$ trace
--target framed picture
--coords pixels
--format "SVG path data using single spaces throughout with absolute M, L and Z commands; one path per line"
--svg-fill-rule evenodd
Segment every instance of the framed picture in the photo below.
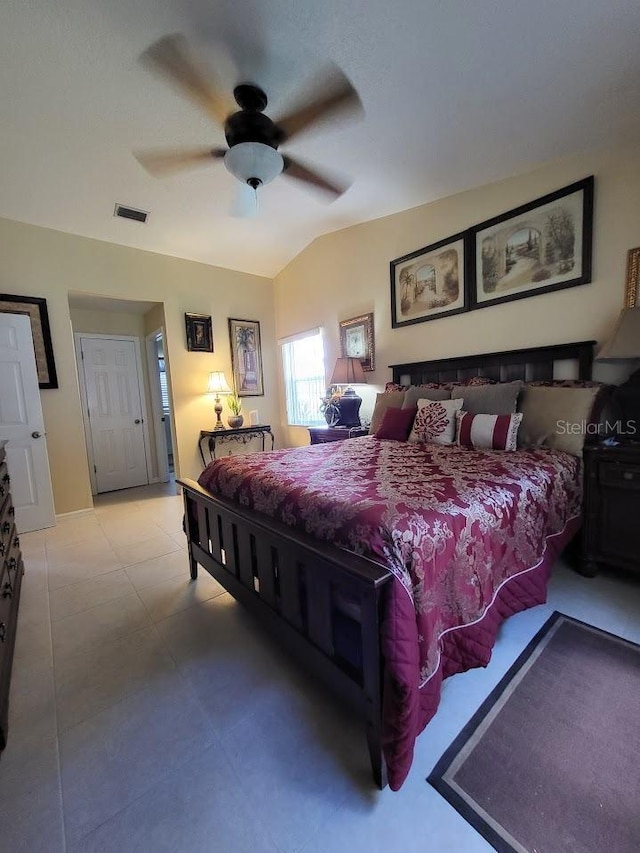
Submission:
M 390 262 L 392 327 L 396 328 L 452 315 L 469 310 L 466 282 L 470 248 L 468 231 L 449 237 Z
M 245 320 L 228 318 L 231 349 L 232 365 L 235 391 L 239 397 L 264 395 L 260 329 L 260 321 Z
M 53 352 L 46 298 L 29 297 L 6 294 L 0 294 L 0 312 L 26 314 L 30 317 L 37 371 L 40 389 L 58 389 L 58 383 Z
M 364 371 L 373 371 L 375 364 L 374 334 L 373 313 L 369 313 L 365 315 L 340 322 L 341 357 L 352 357 L 360 359 Z
M 584 284 L 591 282 L 592 223 L 594 178 L 592 176 L 494 218 L 472 228 L 474 250 L 471 295 L 471 302 L 474 309 Z
M 201 314 L 185 313 L 186 338 L 188 351 L 205 352 L 213 352 L 212 321 L 211 316 Z
M 639 247 L 629 250 L 628 254 L 626 284 L 625 307 L 631 308 L 640 306 L 640 246 Z

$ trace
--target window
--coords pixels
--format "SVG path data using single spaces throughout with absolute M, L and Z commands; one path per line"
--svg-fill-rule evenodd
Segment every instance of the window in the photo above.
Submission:
M 159 378 L 160 384 L 162 407 L 165 414 L 169 413 L 169 402 L 166 370 L 164 357 L 158 357 Z
M 325 420 L 320 411 L 321 400 L 326 394 L 322 333 L 320 329 L 316 329 L 281 341 L 287 415 L 288 425 L 316 426 L 324 424 Z

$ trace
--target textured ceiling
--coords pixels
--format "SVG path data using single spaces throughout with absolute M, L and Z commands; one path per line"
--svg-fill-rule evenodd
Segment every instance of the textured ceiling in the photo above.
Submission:
M 0 216 L 210 264 L 272 276 L 319 234 L 401 210 L 474 186 L 505 177 L 578 150 L 640 141 L 640 3 L 636 0 L 511 0 L 322 0 L 101 0 L 5 0 L 0 17 Z M 158 37 L 180 31 L 199 44 L 230 89 L 241 79 L 256 81 L 268 92 L 270 114 L 279 113 L 330 59 L 339 65 L 358 88 L 366 111 L 363 121 L 319 126 L 290 145 L 291 153 L 354 178 L 349 192 L 330 205 L 283 177 L 262 190 L 259 218 L 242 221 L 229 216 L 235 182 L 221 163 L 160 180 L 149 177 L 130 154 L 134 148 L 225 143 L 221 129 L 136 61 L 141 52 Z M 147 226 L 112 217 L 115 201 L 152 211 Z

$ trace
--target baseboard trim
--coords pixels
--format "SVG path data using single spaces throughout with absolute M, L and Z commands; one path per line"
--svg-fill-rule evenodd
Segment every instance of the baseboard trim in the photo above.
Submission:
M 56 522 L 63 519 L 73 517 L 77 517 L 92 514 L 94 513 L 94 509 L 93 507 L 87 508 L 69 512 L 56 514 L 55 516 Z

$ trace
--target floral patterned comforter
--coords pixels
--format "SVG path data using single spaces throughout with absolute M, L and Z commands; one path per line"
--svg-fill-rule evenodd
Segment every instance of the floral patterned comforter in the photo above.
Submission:
M 414 739 L 427 722 L 416 708 L 417 697 L 440 667 L 443 634 L 481 620 L 501 588 L 510 579 L 535 568 L 544 557 L 549 537 L 560 533 L 581 513 L 582 461 L 561 451 L 537 449 L 500 452 L 380 440 L 370 437 L 244 456 L 231 456 L 209 464 L 198 481 L 204 488 L 388 566 L 395 575 L 381 628 L 386 667 L 385 750 L 391 788 L 399 788 L 410 766 Z

